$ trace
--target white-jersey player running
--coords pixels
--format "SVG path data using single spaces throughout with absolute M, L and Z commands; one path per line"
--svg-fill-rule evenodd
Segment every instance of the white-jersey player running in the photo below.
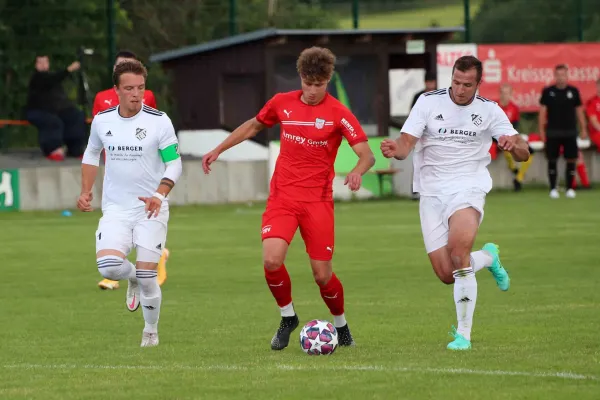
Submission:
M 425 247 L 436 275 L 445 284 L 454 284 L 454 295 L 458 324 L 458 331 L 453 327 L 451 334 L 454 339 L 447 347 L 452 350 L 467 350 L 471 348 L 471 327 L 477 296 L 476 272 L 487 266 L 501 290 L 508 290 L 510 281 L 507 273 L 500 262 L 498 245 L 487 243 L 482 250 L 471 252 L 484 212 L 485 197 L 492 187 L 492 181 L 486 166 L 490 163 L 489 149 L 495 137 L 500 148 L 510 152 L 516 161 L 526 161 L 529 157 L 528 145 L 517 133 L 500 107 L 494 102 L 476 95 L 482 76 L 482 63 L 472 55 L 458 58 L 453 69 L 451 88 L 432 91 L 421 95 L 404 125 L 399 140 L 385 139 L 380 147 L 385 157 L 404 160 L 414 148 L 414 190 L 420 194 L 420 216 Z
M 113 74 L 113 79 L 119 99 L 119 105 L 97 114 L 92 123 L 89 141 L 82 162 L 82 186 L 77 208 L 85 212 L 91 211 L 92 189 L 97 175 L 101 150 L 106 152 L 106 161 L 102 200 L 102 214 L 96 234 L 96 255 L 99 272 L 107 279 L 116 280 L 128 279 L 127 306 L 130 311 L 136 311 L 141 303 L 145 325 L 143 332 L 141 347 L 158 346 L 158 324 L 162 295 L 157 279 L 157 266 L 166 242 L 169 209 L 167 196 L 182 173 L 181 159 L 178 153 L 178 143 L 171 120 L 166 114 L 142 103 L 147 72 L 144 66 L 138 61 L 133 60 L 117 64 Z M 128 255 L 135 246 L 136 252 L 136 266 L 127 260 Z

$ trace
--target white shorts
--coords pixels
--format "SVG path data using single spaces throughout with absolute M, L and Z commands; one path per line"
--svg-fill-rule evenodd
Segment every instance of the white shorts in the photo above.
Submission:
M 420 217 L 423 237 L 426 250 L 428 254 L 447 245 L 448 239 L 449 226 L 448 222 L 450 218 L 456 211 L 467 208 L 472 207 L 480 213 L 480 225 L 483 220 L 485 199 L 486 193 L 483 191 L 474 190 L 443 196 L 420 196 Z
M 168 206 L 163 206 L 158 216 L 149 219 L 143 207 L 135 210 L 121 211 L 106 211 L 101 218 L 96 233 L 96 252 L 103 250 L 117 250 L 128 255 L 134 247 L 141 247 L 159 254 L 161 254 L 166 244 L 167 231 L 167 227 L 169 216 L 169 210 Z

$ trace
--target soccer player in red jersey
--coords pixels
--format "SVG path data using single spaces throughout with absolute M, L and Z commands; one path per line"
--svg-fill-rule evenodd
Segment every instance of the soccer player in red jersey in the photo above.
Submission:
M 513 126 L 517 131 L 519 130 L 520 112 L 518 107 L 512 100 L 512 87 L 507 83 L 500 86 L 499 95 L 500 93 L 498 105 L 505 113 Z M 504 151 L 503 153 L 508 164 L 509 169 L 514 173 L 515 177 L 513 181 L 514 190 L 519 192 L 522 188 L 522 184 L 526 172 L 532 164 L 534 150 L 530 146 L 529 148 L 530 156 L 528 160 L 520 163 L 519 165 L 515 162 L 510 152 Z
M 359 159 L 355 167 L 345 178 L 345 183 L 354 192 L 361 187 L 362 177 L 375 163 L 374 156 L 367 142 L 367 137 L 356 118 L 347 108 L 327 92 L 327 85 L 334 73 L 335 55 L 327 48 L 313 47 L 303 51 L 297 61 L 297 68 L 301 81 L 301 90 L 277 94 L 267 102 L 257 116 L 247 121 L 236 129 L 218 146 L 203 157 L 203 169 L 208 175 L 212 163 L 226 150 L 254 136 L 264 129 L 279 123 L 281 128 L 281 146 L 270 188 L 270 193 L 262 220 L 262 239 L 264 272 L 268 286 L 280 309 L 282 318 L 279 327 L 271 341 L 271 349 L 281 350 L 288 346 L 290 335 L 300 323 L 292 302 L 291 282 L 284 263 L 288 247 L 298 227 L 305 244 L 315 281 L 320 288 L 321 296 L 332 314 L 340 346 L 355 345 L 344 315 L 344 292 L 342 284 L 332 269 L 332 258 L 334 251 L 334 211 L 332 183 L 335 174 L 334 164 L 340 143 L 345 137 Z
M 589 100 L 586 104 L 586 114 L 589 122 L 588 127 L 590 140 L 596 145 L 598 153 L 600 150 L 600 79 L 598 79 L 596 83 L 597 87 L 597 95 Z
M 115 87 L 97 93 L 93 104 L 92 115 L 95 116 L 100 112 L 104 111 L 119 104 L 118 96 Z M 163 252 L 157 268 L 158 276 L 158 282 L 161 287 L 167 278 L 166 263 L 169 256 L 169 251 L 166 247 Z M 132 52 L 123 50 L 117 53 L 113 69 L 122 62 L 134 60 L 139 61 L 136 55 Z M 103 290 L 115 290 L 119 288 L 119 282 L 107 279 L 104 279 L 98 282 L 98 287 Z M 145 89 L 144 92 L 143 103 L 153 108 L 157 108 L 155 97 L 151 90 Z
M 119 100 L 115 89 L 114 87 L 97 93 L 94 100 L 92 114 L 94 116 L 98 113 L 119 104 Z M 136 55 L 129 51 L 121 51 L 117 53 L 114 64 L 115 66 L 124 61 L 135 60 L 139 61 Z M 155 97 L 151 90 L 145 89 L 144 94 L 143 103 L 153 108 L 157 108 Z

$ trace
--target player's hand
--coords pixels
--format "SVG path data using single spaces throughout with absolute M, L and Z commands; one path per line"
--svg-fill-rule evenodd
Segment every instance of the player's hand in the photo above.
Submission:
M 587 129 L 583 128 L 585 129 L 581 129 L 580 134 L 580 139 L 584 140 L 587 139 L 588 139 L 588 134 Z
M 539 134 L 542 142 L 545 143 L 546 141 L 546 132 L 541 130 L 540 130 Z
M 498 145 L 501 150 L 507 151 L 509 152 L 514 150 L 518 141 L 519 137 L 518 135 L 503 135 L 505 136 L 500 136 L 498 139 Z
M 81 193 L 78 199 L 77 205 L 78 209 L 79 209 L 84 212 L 90 212 L 94 210 L 91 206 L 91 201 L 93 200 L 93 196 L 91 192 L 87 192 L 85 193 Z
M 398 144 L 396 140 L 390 139 L 386 139 L 381 142 L 380 148 L 382 152 L 382 153 L 386 158 L 390 158 L 395 157 L 398 149 Z
M 157 217 L 161 209 L 162 201 L 158 198 L 153 196 L 151 197 L 138 197 L 138 199 L 145 203 L 145 211 L 148 215 L 148 220 L 152 217 Z
M 354 172 L 350 172 L 346 177 L 344 183 L 344 185 L 348 185 L 351 191 L 355 192 L 359 190 L 361 186 L 362 180 L 362 176 L 358 173 Z
M 68 72 L 73 72 L 79 70 L 81 66 L 80 62 L 76 61 L 72 63 L 67 67 Z
M 215 161 L 217 160 L 220 154 L 218 150 L 215 149 L 210 152 L 204 155 L 202 159 L 202 166 L 205 174 L 209 174 L 211 171 L 210 165 Z

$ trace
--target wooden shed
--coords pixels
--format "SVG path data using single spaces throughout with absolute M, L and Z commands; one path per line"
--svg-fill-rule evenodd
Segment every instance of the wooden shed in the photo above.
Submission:
M 387 136 L 390 123 L 389 69 L 421 68 L 436 73 L 436 44 L 450 39 L 454 33 L 463 31 L 463 27 L 402 30 L 290 30 L 266 29 L 151 55 L 150 62 L 159 63 L 172 74 L 174 95 L 176 100 L 177 130 L 222 129 L 231 130 L 257 113 L 265 102 L 276 93 L 297 89 L 301 86 L 296 70 L 296 58 L 303 49 L 315 45 L 330 48 L 337 55 L 336 71 L 352 104 L 352 110 L 363 126 L 371 126 L 370 134 Z M 279 139 L 276 128 L 258 135 L 257 141 L 264 144 L 273 139 Z

